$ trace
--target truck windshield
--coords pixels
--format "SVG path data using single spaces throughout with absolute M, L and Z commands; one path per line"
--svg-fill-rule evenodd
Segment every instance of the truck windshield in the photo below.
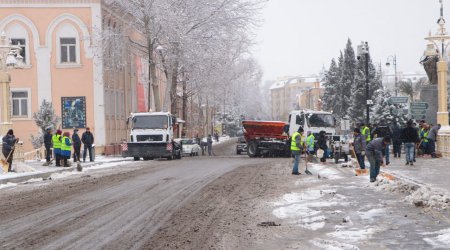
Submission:
M 168 117 L 163 115 L 156 115 L 152 116 L 135 116 L 133 119 L 133 129 L 167 129 L 168 119 Z
M 331 114 L 307 114 L 309 125 L 309 126 L 314 127 L 334 127 L 334 120 Z

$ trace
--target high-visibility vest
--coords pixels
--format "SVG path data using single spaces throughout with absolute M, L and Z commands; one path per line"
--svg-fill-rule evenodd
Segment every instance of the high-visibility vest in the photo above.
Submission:
M 297 147 L 296 141 L 296 137 L 299 136 L 301 137 L 301 134 L 299 132 L 295 132 L 292 137 L 291 140 L 291 151 L 300 151 L 300 149 L 301 148 Z M 301 139 L 300 137 L 300 141 L 302 141 Z
M 55 134 L 52 136 L 53 148 L 56 149 L 61 149 L 61 135 Z
M 307 138 L 306 143 L 308 147 L 309 152 L 310 151 L 313 151 L 314 149 L 315 142 L 315 138 L 313 134 L 311 133 Z
M 425 131 L 423 135 L 423 140 L 424 142 L 428 142 L 428 139 L 427 138 L 429 134 L 429 130 L 427 131 Z
M 70 137 L 64 136 L 62 138 L 61 146 L 61 150 L 64 151 L 71 151 L 71 147 L 72 141 Z M 70 140 L 69 141 L 69 144 L 66 143 L 66 139 Z
M 369 142 L 371 140 L 370 129 L 366 126 L 361 129 L 361 134 L 365 136 L 366 140 L 366 142 Z

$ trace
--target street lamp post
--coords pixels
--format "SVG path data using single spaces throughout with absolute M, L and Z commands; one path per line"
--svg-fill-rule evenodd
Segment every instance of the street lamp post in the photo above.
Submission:
M 388 56 L 386 64 L 386 66 L 390 67 L 390 62 L 391 60 L 394 66 L 394 75 L 395 73 L 394 80 L 395 96 L 399 95 L 398 94 L 397 77 L 397 61 L 395 53 L 394 55 Z
M 369 49 L 368 42 L 361 42 L 361 44 L 357 46 L 357 59 L 359 60 L 363 57 L 364 57 L 365 63 L 365 68 L 366 88 L 366 124 L 369 124 L 370 120 L 370 105 L 374 103 L 369 98 Z
M 23 58 L 20 54 L 21 49 L 20 45 L 12 45 L 3 31 L 0 36 L 0 81 L 1 89 L 0 87 L 2 101 L 1 103 L 2 107 L 1 112 L 1 125 L 0 132 L 2 136 L 7 130 L 11 128 L 12 122 L 11 124 L 10 88 L 10 84 L 11 80 L 10 75 L 7 70 L 13 68 L 19 68 L 23 66 Z

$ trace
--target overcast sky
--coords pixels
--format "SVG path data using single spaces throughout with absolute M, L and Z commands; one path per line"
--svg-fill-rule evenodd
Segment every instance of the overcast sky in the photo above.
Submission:
M 323 65 L 328 69 L 331 58 L 338 58 L 339 51 L 344 49 L 348 38 L 350 38 L 356 51 L 356 45 L 364 41 L 368 41 L 370 48 L 370 52 L 375 63 L 382 63 L 384 71 L 386 61 L 389 55 L 397 54 L 397 70 L 404 72 L 424 71 L 419 62 L 427 43 L 424 39 L 430 30 L 435 33 L 438 27 L 436 23 L 439 16 L 440 5 L 438 0 L 270 0 L 263 13 L 264 23 L 257 33 L 258 45 L 255 51 L 256 56 L 264 70 L 264 80 L 270 80 L 282 76 L 290 76 L 319 73 Z M 450 0 L 444 0 L 444 17 L 447 22 L 447 27 L 450 32 Z

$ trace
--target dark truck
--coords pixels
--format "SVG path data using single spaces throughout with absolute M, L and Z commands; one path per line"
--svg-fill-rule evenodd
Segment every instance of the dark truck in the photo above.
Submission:
M 290 142 L 289 137 L 286 132 L 289 130 L 288 123 L 277 121 L 243 121 L 242 124 L 244 128 L 244 136 L 247 143 L 247 154 L 251 157 L 265 156 L 276 157 L 290 157 L 291 153 L 290 148 Z

